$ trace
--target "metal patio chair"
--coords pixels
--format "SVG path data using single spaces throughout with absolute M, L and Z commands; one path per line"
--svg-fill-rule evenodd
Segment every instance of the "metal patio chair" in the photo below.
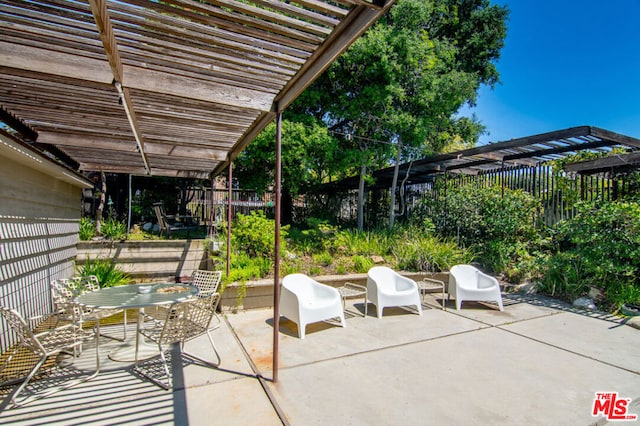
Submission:
M 140 334 L 158 345 L 161 368 L 154 368 L 153 360 L 135 363 L 134 371 L 167 390 L 173 386 L 173 376 L 168 364 L 165 352 L 169 351 L 169 346 L 174 343 L 180 343 L 181 355 L 186 358 L 196 361 L 209 367 L 217 368 L 222 361 L 210 332 L 220 326 L 211 327 L 211 322 L 216 314 L 217 306 L 220 300 L 220 293 L 215 293 L 205 298 L 197 298 L 172 304 L 168 310 L 168 314 L 162 316 L 149 327 L 140 330 Z M 215 362 L 197 356 L 184 350 L 185 343 L 203 335 L 206 334 L 216 358 Z
M 217 292 L 221 281 L 222 271 L 194 270 L 190 280 L 186 283 L 196 286 L 199 290 L 198 297 L 202 298 L 204 297 L 208 297 Z
M 70 321 L 76 322 L 82 328 L 84 323 L 92 321 L 98 322 L 99 320 L 119 314 L 123 311 L 123 319 L 124 321 L 122 338 L 104 334 L 102 336 L 121 341 L 126 340 L 126 333 L 127 323 L 126 312 L 119 309 L 97 309 L 84 307 L 79 305 L 75 302 L 75 298 L 82 294 L 100 289 L 98 279 L 95 275 L 84 276 L 74 277 L 70 279 L 57 279 L 51 281 L 51 290 L 54 308 L 60 318 Z
M 48 389 L 42 393 L 27 397 L 19 402 L 18 397 L 25 389 L 41 368 L 50 357 L 72 349 L 75 356 L 75 350 L 89 334 L 76 325 L 72 323 L 34 334 L 27 323 L 18 312 L 12 309 L 0 306 L 0 314 L 19 339 L 20 343 L 14 347 L 13 351 L 7 358 L 0 368 L 0 373 L 7 367 L 12 359 L 23 347 L 37 356 L 37 360 L 25 379 L 12 379 L 1 384 L 8 385 L 22 381 L 21 385 L 15 390 L 10 400 L 13 406 L 17 407 L 79 384 L 95 377 L 99 372 L 99 326 L 95 333 L 96 345 L 96 368 L 94 373 L 86 377 L 69 382 L 62 386 Z

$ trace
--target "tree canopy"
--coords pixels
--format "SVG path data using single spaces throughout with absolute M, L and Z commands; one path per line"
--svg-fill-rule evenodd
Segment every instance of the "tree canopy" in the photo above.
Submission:
M 485 128 L 477 121 L 455 116 L 464 103 L 474 104 L 480 84 L 492 86 L 499 82 L 499 75 L 495 65 L 504 43 L 508 11 L 505 7 L 492 5 L 488 0 L 398 0 L 386 15 L 363 35 L 314 82 L 288 110 L 283 128 L 283 190 L 297 195 L 319 183 L 360 173 L 363 180 L 366 170 L 390 165 L 392 157 L 398 161 L 441 152 L 449 145 L 473 146 Z M 275 149 L 274 127 L 270 127 L 237 158 L 237 176 L 243 187 L 265 190 L 272 181 Z

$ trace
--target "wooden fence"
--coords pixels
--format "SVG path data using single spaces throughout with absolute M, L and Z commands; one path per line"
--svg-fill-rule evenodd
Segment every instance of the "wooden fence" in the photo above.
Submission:
M 494 169 L 475 175 L 438 175 L 432 183 L 413 185 L 406 188 L 408 196 L 407 203 L 413 208 L 423 197 L 439 197 L 439 191 L 445 191 L 463 185 L 474 185 L 480 188 L 484 187 L 499 186 L 513 190 L 521 189 L 540 199 L 543 209 L 541 218 L 546 225 L 550 226 L 561 220 L 573 217 L 575 213 L 574 205 L 578 201 L 589 201 L 598 200 L 611 201 L 638 191 L 637 182 L 626 175 L 613 176 L 609 173 L 603 173 L 591 175 L 583 175 L 571 172 L 555 171 L 549 165 L 539 165 L 535 166 L 516 166 Z
M 228 190 L 224 189 L 214 189 L 213 191 L 209 188 L 194 188 L 189 191 L 188 196 L 191 200 L 187 205 L 193 216 L 197 218 L 203 223 L 207 224 L 224 222 L 227 218 L 228 200 Z M 275 203 L 275 199 L 273 193 L 269 192 L 263 194 L 259 194 L 254 191 L 234 189 L 232 192 L 232 220 L 240 213 L 246 215 L 253 211 L 261 210 L 266 212 L 273 211 Z

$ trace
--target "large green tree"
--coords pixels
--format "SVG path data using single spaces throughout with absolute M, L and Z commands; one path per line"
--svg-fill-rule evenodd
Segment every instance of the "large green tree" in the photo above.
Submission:
M 499 79 L 494 63 L 499 57 L 506 33 L 507 8 L 492 5 L 486 0 L 399 0 L 388 13 L 348 49 L 290 108 L 291 120 L 303 119 L 306 124 L 313 117 L 315 123 L 322 123 L 336 141 L 322 146 L 324 162 L 331 166 L 327 172 L 332 176 L 360 175 L 360 203 L 358 225 L 362 229 L 364 183 L 369 170 L 421 156 L 442 151 L 449 143 L 474 145 L 484 128 L 473 120 L 455 117 L 462 104 L 475 102 L 477 91 L 481 84 L 494 85 Z M 318 151 L 311 148 L 315 142 L 300 140 L 295 161 L 301 165 L 309 164 Z M 275 143 L 265 145 L 251 143 L 245 156 L 256 158 L 258 149 L 271 149 L 271 157 Z M 303 187 L 283 184 L 283 195 L 286 188 L 294 194 Z M 392 196 L 390 215 L 392 220 L 396 196 Z M 298 171 L 297 177 L 305 176 L 306 172 Z M 240 181 L 245 180 L 245 173 L 240 173 Z
M 293 197 L 306 192 L 323 183 L 330 181 L 334 173 L 342 168 L 343 164 L 335 159 L 338 148 L 337 140 L 328 133 L 326 126 L 310 117 L 300 117 L 282 121 L 282 222 L 291 223 L 292 201 Z M 252 189 L 262 192 L 267 190 L 273 185 L 275 177 L 275 157 L 276 125 L 272 123 L 238 156 L 234 164 L 234 175 L 238 176 L 242 187 L 246 189 Z

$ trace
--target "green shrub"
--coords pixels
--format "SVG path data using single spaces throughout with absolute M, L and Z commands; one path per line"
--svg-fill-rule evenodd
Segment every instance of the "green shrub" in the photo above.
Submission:
M 615 311 L 624 303 L 640 303 L 640 203 L 632 201 L 621 201 L 607 202 L 599 201 L 576 203 L 577 212 L 574 218 L 560 223 L 554 236 L 555 252 L 549 259 L 542 290 L 570 301 L 577 297 L 587 295 L 592 287 L 606 295 L 603 308 Z
M 327 244 L 330 251 L 343 255 L 379 255 L 383 256 L 390 253 L 393 238 L 391 233 L 385 229 L 383 230 L 368 231 L 348 230 L 338 231 L 332 240 Z
M 308 255 L 324 251 L 324 246 L 339 229 L 328 222 L 328 221 L 315 218 L 310 218 L 306 220 L 307 229 L 290 229 L 288 234 L 292 246 L 298 253 Z
M 259 279 L 269 274 L 273 269 L 273 261 L 269 258 L 252 256 L 246 253 L 239 252 L 241 253 L 232 253 L 231 258 L 230 273 L 226 280 L 229 282 L 243 281 Z
M 403 233 L 395 240 L 392 251 L 396 259 L 396 265 L 399 269 L 419 271 L 439 272 L 448 270 L 452 265 L 463 263 L 470 263 L 474 256 L 470 250 L 458 247 L 453 241 L 440 239 L 434 236 L 419 232 L 416 227 L 413 227 Z
M 309 267 L 309 271 L 308 274 L 313 276 L 316 275 L 320 275 L 322 271 L 322 269 L 318 266 L 312 265 Z
M 280 269 L 280 275 L 285 276 L 294 273 L 299 273 L 303 272 L 303 265 L 301 259 L 286 259 L 281 262 Z
M 86 217 L 82 217 L 80 221 L 79 228 L 79 236 L 80 240 L 84 241 L 91 240 L 95 235 L 96 227 L 95 229 L 95 224 L 91 219 Z
M 460 246 L 468 247 L 476 254 L 482 265 L 496 273 L 502 273 L 514 280 L 519 280 L 534 274 L 536 272 L 528 269 L 531 265 L 532 252 L 536 251 L 543 234 L 536 228 L 536 219 L 541 209 L 540 201 L 527 192 L 519 190 L 504 189 L 500 186 L 484 187 L 469 184 L 447 189 L 438 199 L 425 198 L 415 212 L 413 223 L 430 219 L 434 225 L 437 235 L 448 238 L 455 238 Z
M 345 274 L 349 272 L 352 268 L 352 263 L 350 258 L 339 258 L 336 263 L 336 273 L 339 274 Z
M 312 257 L 314 262 L 317 263 L 322 266 L 328 266 L 332 264 L 333 262 L 333 258 L 331 254 L 326 251 L 322 251 L 324 252 L 318 254 L 314 254 Z
M 370 268 L 374 266 L 374 262 L 370 257 L 358 255 L 354 255 L 352 259 L 353 265 L 355 272 L 362 273 L 367 272 Z
M 581 296 L 587 295 L 591 283 L 585 269 L 581 258 L 573 253 L 558 253 L 549 259 L 540 288 L 538 289 L 543 293 L 570 302 Z
M 270 258 L 264 257 L 259 257 L 251 256 L 246 253 L 231 253 L 231 259 L 230 272 L 228 276 L 224 275 L 221 290 L 223 292 L 227 285 L 231 283 L 238 283 L 236 299 L 236 305 L 240 306 L 246 294 L 246 282 L 252 280 L 260 279 L 268 275 L 273 269 L 273 262 Z
M 101 223 L 100 229 L 101 233 L 105 238 L 113 240 L 120 240 L 125 238 L 127 233 L 127 225 L 123 221 L 119 221 L 113 217 L 109 217 Z
M 87 259 L 84 265 L 77 268 L 80 275 L 95 275 L 98 279 L 101 288 L 117 286 L 128 284 L 131 282 L 130 276 L 119 267 L 111 260 L 107 259 L 99 259 L 93 260 Z
M 246 253 L 252 256 L 273 258 L 274 254 L 275 236 L 275 220 L 267 219 L 263 211 L 252 211 L 250 215 L 238 214 L 235 222 L 232 228 L 232 246 L 236 251 Z M 281 226 L 280 236 L 281 238 L 280 245 L 281 251 L 285 251 L 287 234 L 289 226 Z

